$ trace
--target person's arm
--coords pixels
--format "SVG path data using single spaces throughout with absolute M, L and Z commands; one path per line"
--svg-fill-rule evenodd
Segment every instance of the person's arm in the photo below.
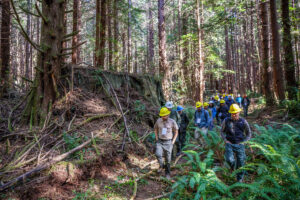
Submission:
M 178 129 L 176 129 L 174 130 L 175 134 L 172 141 L 172 144 L 174 144 L 178 135 Z
M 173 125 L 173 131 L 175 134 L 172 141 L 172 144 L 174 144 L 178 135 L 178 127 L 176 123 L 176 121 Z
M 157 122 L 154 126 L 155 138 L 157 142 L 159 138 L 158 135 L 158 127 Z
M 226 120 L 223 120 L 221 127 L 221 136 L 225 143 L 230 143 L 226 138 L 225 128 L 226 124 Z
M 245 142 L 251 139 L 252 133 L 249 125 L 247 121 L 245 120 L 244 119 L 245 126 L 245 130 L 246 138 L 244 142 Z

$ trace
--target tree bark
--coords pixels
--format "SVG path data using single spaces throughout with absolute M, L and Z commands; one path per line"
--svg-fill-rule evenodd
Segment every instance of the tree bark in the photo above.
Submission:
M 132 57 L 131 49 L 132 44 L 131 31 L 131 17 L 132 1 L 130 0 L 128 0 L 128 14 L 127 31 L 127 38 L 128 36 L 127 41 L 127 71 L 128 73 L 132 72 L 132 67 L 131 63 Z
M 283 47 L 283 51 L 285 74 L 286 78 L 288 95 L 289 99 L 297 99 L 297 83 L 295 77 L 295 70 L 296 66 L 294 60 L 293 50 L 291 32 L 291 25 L 289 13 L 289 1 L 285 0 L 281 0 L 282 21 L 283 29 L 283 44 L 282 42 Z
M 116 71 L 118 70 L 119 60 L 119 49 L 118 51 L 119 45 L 119 34 L 118 11 L 119 11 L 118 8 L 119 0 L 114 0 L 113 9 L 113 19 L 114 37 L 114 65 L 113 63 L 115 72 Z
M 78 17 L 79 7 L 78 3 L 79 5 L 79 0 L 73 0 L 73 33 L 77 32 L 78 30 Z M 73 35 L 72 40 L 72 64 L 77 64 L 77 47 L 76 47 L 78 44 L 78 34 L 74 34 L 76 35 Z
M 198 39 L 198 70 L 194 73 L 196 73 L 196 84 L 197 82 L 196 89 L 195 100 L 198 101 L 199 99 L 202 103 L 203 101 L 203 94 L 205 90 L 204 73 L 204 61 L 203 42 L 203 32 L 202 28 L 203 20 L 203 4 L 202 0 L 198 0 L 196 1 L 197 5 L 197 9 L 196 13 L 197 17 L 197 21 Z M 201 12 L 200 14 L 200 10 L 201 8 Z M 200 4 L 201 2 L 201 6 Z
M 165 21 L 165 16 L 164 12 L 165 6 L 165 1 L 163 0 L 158 0 L 158 27 L 159 47 L 159 70 L 160 74 L 162 77 L 162 83 L 164 95 L 167 100 L 169 97 L 169 66 L 167 61 L 166 48 L 166 40 Z
M 100 14 L 101 10 L 101 0 L 96 0 L 96 34 L 95 39 L 96 37 L 95 42 L 95 66 L 99 67 L 98 66 L 100 65 L 98 65 L 100 53 L 100 28 L 101 12 Z
M 149 34 L 148 43 L 148 62 L 149 72 L 153 74 L 155 74 L 154 57 L 154 30 L 152 9 L 152 5 L 151 0 L 148 0 L 149 13 L 148 18 L 149 22 L 148 29 L 148 36 Z
M 7 91 L 9 87 L 9 83 L 10 65 L 10 28 L 11 24 L 10 5 L 10 1 L 8 0 L 2 0 L 2 10 L 1 37 L 1 44 L 0 49 L 1 53 L 0 66 L 1 70 L 0 77 L 0 97 L 4 95 Z
M 113 40 L 112 35 L 111 19 L 112 17 L 112 5 L 111 7 L 112 2 L 110 1 L 108 1 L 107 4 L 107 17 L 108 33 L 108 39 L 107 37 L 108 41 L 108 68 L 111 70 L 113 70 L 113 64 L 112 59 L 113 59 L 112 57 L 113 51 L 112 38 Z
M 28 41 L 25 41 L 25 67 L 26 65 L 25 72 L 25 76 L 27 79 L 31 79 L 30 74 L 30 55 L 31 57 L 30 50 L 30 45 Z M 31 15 L 29 14 L 27 14 L 26 31 L 29 37 L 31 36 Z M 31 0 L 27 0 L 27 8 L 30 12 L 31 10 Z M 26 89 L 28 86 L 28 82 L 26 82 Z
M 280 44 L 278 28 L 277 15 L 276 4 L 276 0 L 270 0 L 270 13 L 272 36 L 272 54 L 273 58 L 272 60 L 274 80 L 275 90 L 278 96 L 280 101 L 282 101 L 285 99 L 284 86 L 284 79 L 282 67 L 280 61 Z
M 36 75 L 33 88 L 29 97 L 27 105 L 24 111 L 24 115 L 25 119 L 29 120 L 32 116 L 34 124 L 43 123 L 44 120 L 52 105 L 59 96 L 57 85 L 60 75 L 63 57 L 63 51 L 62 47 L 64 36 L 64 14 L 65 12 L 64 7 L 65 1 L 42 1 L 42 13 L 44 17 L 48 21 L 42 20 L 41 37 L 41 46 L 44 47 L 38 54 L 37 63 L 37 68 Z
M 100 69 L 104 69 L 105 65 L 105 52 L 106 34 L 106 11 L 107 5 L 106 7 L 107 1 L 108 0 L 101 0 L 101 11 L 100 28 L 100 38 L 99 51 L 99 55 L 98 66 Z
M 261 37 L 262 45 L 261 43 L 262 49 L 262 58 L 263 78 L 263 86 L 264 92 L 266 99 L 266 105 L 269 106 L 273 106 L 275 103 L 273 93 L 270 86 L 271 84 L 271 76 L 269 64 L 269 58 L 268 54 L 269 50 L 268 31 L 268 24 L 267 7 L 267 3 L 263 0 L 261 0 L 259 7 L 260 9 L 261 29 Z

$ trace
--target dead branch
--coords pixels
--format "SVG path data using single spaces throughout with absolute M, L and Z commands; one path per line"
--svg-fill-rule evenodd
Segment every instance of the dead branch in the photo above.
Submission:
M 37 17 L 41 17 L 39 15 L 32 12 L 25 8 L 21 6 L 18 7 L 24 12 L 31 15 Z
M 65 153 L 55 157 L 53 159 L 49 161 L 44 164 L 42 164 L 31 170 L 23 174 L 8 182 L 3 185 L 0 186 L 0 191 L 6 190 L 7 189 L 19 182 L 26 180 L 26 178 L 27 178 L 35 174 L 48 168 L 54 164 L 63 160 L 72 154 L 82 149 L 91 143 L 92 139 L 89 139 L 89 140 L 74 148 L 68 152 Z M 99 137 L 97 136 L 101 134 L 99 133 L 94 137 Z
M 17 12 L 15 7 L 14 2 L 13 0 L 9 0 L 11 1 L 11 3 L 15 16 L 15 18 L 21 30 L 21 33 L 24 37 L 34 48 L 40 52 L 43 52 L 36 43 L 32 41 L 22 25 L 21 22 L 20 18 Z
M 137 182 L 135 178 L 134 179 L 134 186 L 133 193 L 130 199 L 130 200 L 134 200 L 136 198 L 137 192 Z
M 171 192 L 167 193 L 164 193 L 166 194 L 159 195 L 155 197 L 146 199 L 144 200 L 154 200 L 159 199 L 163 197 L 169 196 L 171 193 Z
M 68 39 L 66 38 L 72 37 L 80 33 L 80 31 L 77 31 L 73 32 L 64 36 L 63 35 L 63 39 Z
M 124 132 L 122 146 L 122 150 L 123 152 L 125 148 L 126 134 L 127 136 L 129 141 L 131 141 L 130 136 L 129 128 L 128 127 L 126 118 L 124 114 L 123 109 L 118 98 L 116 93 L 112 85 L 105 75 L 105 74 L 101 72 L 104 78 L 109 85 L 112 91 L 113 95 L 114 95 L 119 107 L 119 110 L 122 115 L 124 123 L 125 129 L 126 131 Z

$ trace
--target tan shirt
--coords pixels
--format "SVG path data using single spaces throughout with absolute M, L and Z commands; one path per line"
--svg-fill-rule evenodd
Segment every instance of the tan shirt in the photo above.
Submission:
M 178 131 L 178 126 L 175 120 L 174 120 L 170 118 L 169 117 L 167 121 L 163 121 L 162 118 L 159 118 L 156 122 L 154 126 L 155 131 L 157 128 L 158 132 L 158 135 L 159 139 L 165 140 L 169 140 L 173 139 L 173 132 L 174 134 L 177 129 Z

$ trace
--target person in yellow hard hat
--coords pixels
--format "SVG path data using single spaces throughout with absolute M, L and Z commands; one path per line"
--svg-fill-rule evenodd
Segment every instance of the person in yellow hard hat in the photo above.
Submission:
M 225 159 L 229 164 L 232 170 L 234 170 L 244 166 L 246 158 L 245 149 L 243 142 L 250 140 L 251 136 L 251 131 L 250 127 L 248 123 L 245 119 L 240 117 L 239 115 L 242 109 L 236 104 L 232 104 L 230 107 L 229 112 L 232 116 L 227 118 L 222 122 L 221 131 L 221 135 L 225 143 Z M 244 177 L 245 171 L 237 173 L 237 181 L 242 182 Z
M 225 118 L 229 116 L 228 110 L 229 110 L 226 104 L 224 99 L 223 98 L 220 102 L 220 106 L 217 110 L 216 116 L 218 124 L 222 123 L 222 122 Z
M 158 160 L 160 166 L 159 171 L 160 171 L 165 168 L 166 178 L 170 180 L 170 168 L 172 152 L 173 146 L 175 142 L 178 135 L 178 127 L 176 121 L 168 117 L 171 113 L 171 111 L 167 108 L 165 107 L 161 108 L 161 109 L 159 114 L 161 118 L 158 119 L 155 124 L 154 127 L 156 142 L 156 151 L 155 153 Z M 165 160 L 165 165 L 163 162 L 163 154 L 166 159 Z
M 202 103 L 198 101 L 197 103 L 196 101 L 196 110 L 194 116 L 194 122 L 195 126 L 199 128 L 202 133 L 206 135 L 207 133 L 209 122 L 209 115 L 208 111 L 206 111 L 203 107 Z M 197 139 L 198 139 L 200 135 L 199 136 L 199 132 L 196 128 L 194 136 L 196 140 Z

